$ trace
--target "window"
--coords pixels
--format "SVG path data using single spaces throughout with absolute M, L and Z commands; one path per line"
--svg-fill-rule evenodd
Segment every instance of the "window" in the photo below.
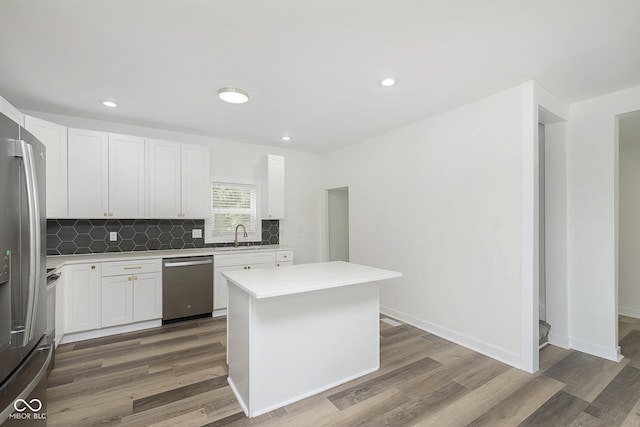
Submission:
M 207 243 L 218 242 L 230 242 L 234 241 L 236 225 L 241 224 L 245 226 L 248 235 L 245 239 L 240 228 L 238 235 L 239 242 L 261 240 L 261 222 L 258 216 L 258 209 L 256 185 L 251 183 L 235 183 L 216 180 L 211 183 L 211 215 L 207 225 Z

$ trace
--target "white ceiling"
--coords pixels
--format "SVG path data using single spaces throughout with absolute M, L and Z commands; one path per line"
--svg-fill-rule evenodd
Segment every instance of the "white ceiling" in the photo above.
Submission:
M 568 103 L 640 84 L 640 0 L 448 0 L 250 0 L 1 0 L 0 5 L 0 93 L 18 108 L 154 127 L 253 143 L 281 146 L 280 136 L 286 133 L 294 137 L 288 148 L 320 153 L 357 142 L 532 79 Z M 242 105 L 228 105 L 217 99 L 217 89 L 226 86 L 240 87 L 251 93 L 250 103 Z M 386 76 L 395 76 L 400 82 L 393 88 L 383 88 L 376 82 Z M 117 110 L 108 110 L 98 102 L 109 97 L 122 104 Z

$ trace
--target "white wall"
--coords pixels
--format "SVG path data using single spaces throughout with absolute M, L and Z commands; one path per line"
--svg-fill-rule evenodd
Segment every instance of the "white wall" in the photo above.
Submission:
M 296 248 L 296 263 L 319 262 L 322 257 L 321 227 L 322 221 L 322 193 L 320 189 L 320 156 L 282 148 L 277 148 L 180 133 L 151 128 L 36 112 L 26 111 L 27 114 L 66 126 L 127 134 L 209 146 L 211 150 L 211 176 L 261 180 L 264 160 L 267 154 L 283 155 L 286 159 L 285 204 L 285 219 L 280 221 L 280 244 Z
M 569 332 L 572 348 L 613 360 L 617 360 L 617 303 L 618 199 L 618 146 L 616 122 L 616 115 L 640 109 L 640 86 L 571 105 L 568 132 L 567 162 L 568 166 L 568 264 L 570 317 L 569 322 Z
M 640 318 L 640 190 L 640 149 L 630 151 L 620 151 L 620 175 L 619 190 L 620 198 L 619 283 L 619 312 L 623 314 Z M 639 143 L 640 135 L 636 135 Z
M 349 187 L 350 209 L 350 261 L 401 271 L 404 277 L 382 285 L 381 300 L 384 312 L 516 366 L 521 366 L 522 349 L 523 165 L 523 87 L 516 87 L 446 113 L 423 120 L 328 155 L 322 188 Z

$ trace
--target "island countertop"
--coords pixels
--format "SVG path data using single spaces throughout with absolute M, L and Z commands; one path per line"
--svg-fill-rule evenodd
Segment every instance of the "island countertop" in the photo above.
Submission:
M 275 297 L 334 288 L 338 287 L 402 277 L 402 273 L 358 264 L 340 261 L 328 262 L 303 264 L 274 268 L 230 271 L 222 273 L 224 277 L 256 299 Z

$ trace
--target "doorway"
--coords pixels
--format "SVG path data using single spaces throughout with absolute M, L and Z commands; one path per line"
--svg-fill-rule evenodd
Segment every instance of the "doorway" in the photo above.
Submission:
M 349 191 L 348 187 L 341 187 L 328 190 L 328 229 L 329 251 L 329 261 L 349 261 Z
M 640 183 L 640 110 L 618 115 L 618 257 L 618 287 L 617 291 L 618 305 L 618 343 L 625 356 L 633 356 L 633 351 L 628 349 L 636 345 L 640 337 L 640 285 L 638 281 L 640 274 L 640 265 L 638 261 L 640 254 L 640 194 L 638 190 Z

